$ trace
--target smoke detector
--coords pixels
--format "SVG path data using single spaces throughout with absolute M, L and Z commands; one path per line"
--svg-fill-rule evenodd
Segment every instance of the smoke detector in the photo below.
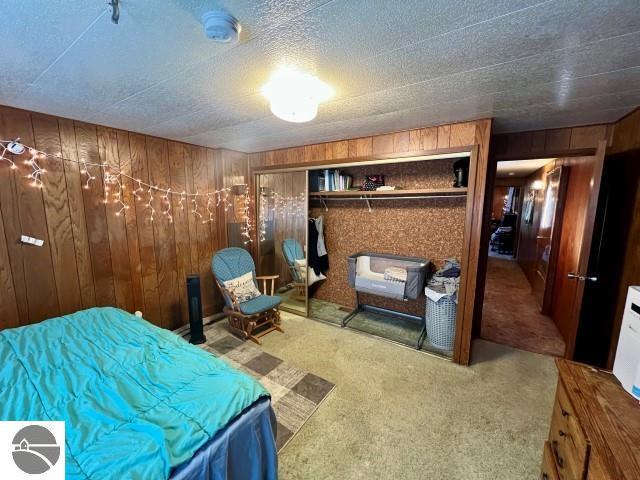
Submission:
M 217 42 L 224 43 L 234 43 L 238 41 L 239 35 L 241 30 L 241 26 L 239 22 L 236 18 L 224 11 L 209 11 L 202 15 L 201 19 L 203 24 L 205 33 L 207 37 Z

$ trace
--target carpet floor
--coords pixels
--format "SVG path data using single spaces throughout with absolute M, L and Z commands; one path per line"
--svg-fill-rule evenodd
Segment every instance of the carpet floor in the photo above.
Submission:
M 368 479 L 372 478 L 423 479 L 478 479 L 505 480 L 538 478 L 543 443 L 548 434 L 556 377 L 552 358 L 480 340 L 474 342 L 472 366 L 467 368 L 374 338 L 283 312 L 284 333 L 274 332 L 262 338 L 265 352 L 310 371 L 335 384 L 336 388 L 279 456 L 280 479 Z
M 565 343 L 553 320 L 547 316 L 540 313 L 528 281 L 523 271 L 515 260 L 511 260 L 488 257 L 487 272 L 481 329 L 481 338 L 532 352 L 563 357 L 565 349 Z
M 200 346 L 222 359 L 234 367 L 256 378 L 271 395 L 271 402 L 276 415 L 277 425 L 276 445 L 279 453 L 316 411 L 318 407 L 334 388 L 334 384 L 312 373 L 300 369 L 275 356 L 266 353 L 254 342 L 240 340 L 227 330 L 228 320 L 224 319 L 204 326 L 204 331 L 207 341 Z

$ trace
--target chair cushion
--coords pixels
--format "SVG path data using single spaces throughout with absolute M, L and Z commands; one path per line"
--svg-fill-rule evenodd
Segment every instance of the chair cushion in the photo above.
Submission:
M 268 310 L 277 306 L 281 303 L 280 297 L 276 296 L 265 295 L 261 295 L 250 300 L 240 303 L 240 311 L 246 315 L 250 315 L 262 312 Z
M 303 259 L 305 258 L 303 249 L 300 243 L 295 239 L 285 239 L 282 243 L 282 249 L 286 260 L 289 265 L 293 265 L 296 260 Z
M 221 282 L 229 281 L 246 273 L 255 271 L 255 266 L 252 257 L 246 250 L 235 247 L 230 247 L 221 250 L 216 253 L 212 260 L 212 271 L 216 278 Z
M 254 280 L 252 272 L 248 272 L 234 279 L 228 280 L 223 282 L 224 286 L 236 297 L 238 302 L 245 302 L 261 295 L 261 293 L 256 286 Z

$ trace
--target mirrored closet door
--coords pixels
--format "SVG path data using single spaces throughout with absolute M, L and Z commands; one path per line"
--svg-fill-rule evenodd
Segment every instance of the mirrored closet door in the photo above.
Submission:
M 256 194 L 258 246 L 258 275 L 278 275 L 276 282 L 276 294 L 282 298 L 281 308 L 307 316 L 307 258 L 306 254 L 307 242 L 307 171 L 302 171 L 260 174 L 256 176 Z

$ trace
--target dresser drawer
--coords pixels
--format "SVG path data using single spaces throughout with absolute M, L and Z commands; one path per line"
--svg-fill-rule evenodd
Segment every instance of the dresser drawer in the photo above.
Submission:
M 559 478 L 563 480 L 582 480 L 585 475 L 589 454 L 590 447 L 579 419 L 562 382 L 559 380 L 553 411 L 549 439 L 550 446 L 557 469 Z
M 554 455 L 549 442 L 545 442 L 544 446 L 542 466 L 541 469 L 540 480 L 560 480 L 556 467 Z

